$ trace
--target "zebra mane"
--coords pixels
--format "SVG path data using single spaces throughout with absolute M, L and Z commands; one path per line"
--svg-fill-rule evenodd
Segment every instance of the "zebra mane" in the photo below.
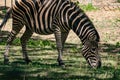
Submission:
M 46 0 L 40 0 L 41 4 L 42 3 Z
M 100 41 L 100 37 L 93 23 L 89 17 L 87 17 L 89 16 L 85 14 L 87 13 L 83 12 L 85 11 L 81 9 L 77 4 L 70 1 L 69 2 L 72 8 L 73 7 L 74 7 L 74 11 L 77 11 L 79 13 L 76 15 L 80 16 L 78 15 L 82 14 L 84 15 L 80 17 L 82 21 L 83 17 L 84 18 L 88 19 L 82 23 L 81 24 L 79 27 L 81 27 L 86 23 L 89 22 L 90 26 L 89 24 L 91 30 L 92 28 L 93 30 L 93 31 L 96 37 L 96 40 L 95 41 L 99 42 Z M 77 25 L 77 26 L 72 25 L 72 23 L 71 25 L 72 21 L 71 19 L 69 23 L 70 25 L 71 26 L 72 26 L 71 30 L 72 28 L 74 32 L 80 37 L 80 39 L 84 37 L 79 34 L 81 32 L 76 32 L 76 28 L 78 28 L 78 24 Z M 86 26 L 85 25 L 85 27 L 86 27 Z M 80 29 L 82 28 L 79 28 Z M 80 31 L 81 30 L 79 30 L 79 31 Z M 79 35 L 80 35 L 81 36 L 79 36 Z

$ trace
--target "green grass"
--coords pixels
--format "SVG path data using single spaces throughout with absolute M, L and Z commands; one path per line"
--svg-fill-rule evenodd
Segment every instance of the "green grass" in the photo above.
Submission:
M 120 47 L 120 42 L 117 42 L 116 45 L 116 47 Z
M 63 59 L 66 65 L 66 67 L 64 68 L 58 66 L 57 63 L 57 52 L 55 44 L 55 42 L 46 40 L 40 40 L 30 39 L 28 43 L 28 54 L 30 58 L 32 61 L 33 62 L 27 65 L 24 61 L 23 62 L 22 56 L 19 37 L 13 43 L 13 45 L 10 50 L 10 64 L 8 65 L 4 65 L 3 62 L 4 44 L 5 46 L 6 39 L 3 40 L 3 42 L 0 42 L 0 80 L 41 80 L 47 79 L 56 80 L 89 80 L 87 79 L 92 80 L 119 80 L 120 78 L 120 67 L 119 56 L 120 58 L 119 52 L 113 53 L 112 54 L 112 50 L 117 48 L 120 47 L 120 43 L 118 42 L 117 41 L 116 45 L 106 44 L 102 44 L 101 46 L 105 47 L 102 53 L 101 52 L 102 63 L 102 67 L 99 69 L 93 69 L 87 64 L 85 60 L 81 54 L 81 45 L 74 44 L 68 43 L 65 44 L 65 50 L 63 55 Z M 110 54 L 107 54 L 108 53 Z
M 2 12 L 4 14 L 6 14 L 7 10 L 5 9 L 3 9 Z
M 91 4 L 90 3 L 86 5 L 80 4 L 77 5 L 81 6 L 79 7 L 85 11 L 95 11 L 99 9 L 97 8 Z
M 118 0 L 116 1 L 120 3 L 120 0 Z
M 101 21 L 105 23 L 106 24 L 99 24 L 100 22 L 99 20 L 97 24 L 100 28 L 99 32 L 100 31 L 104 30 L 101 28 L 105 28 L 112 27 L 113 31 L 109 35 L 109 33 L 105 33 L 105 34 L 101 32 L 102 33 L 101 37 L 101 42 L 103 41 L 104 42 L 100 44 L 101 50 L 99 51 L 100 53 L 101 58 L 102 62 L 102 67 L 99 69 L 92 69 L 86 62 L 81 53 L 81 43 L 79 46 L 76 42 L 76 44 L 68 43 L 65 44 L 65 48 L 63 56 L 63 59 L 66 65 L 66 67 L 64 68 L 58 66 L 57 61 L 57 53 L 56 46 L 54 41 L 34 39 L 30 39 L 27 46 L 28 46 L 28 54 L 30 58 L 32 61 L 33 62 L 27 65 L 24 61 L 22 55 L 21 49 L 20 42 L 19 38 L 15 39 L 14 43 L 13 41 L 13 46 L 11 46 L 9 60 L 10 58 L 10 64 L 8 65 L 4 65 L 3 62 L 3 54 L 5 50 L 5 47 L 6 39 L 5 37 L 1 43 L 0 41 L 0 80 L 120 80 L 120 42 L 118 41 L 116 42 L 115 40 L 114 43 L 110 45 L 109 41 L 112 41 L 112 37 L 119 37 L 112 33 L 116 31 L 115 29 L 114 31 L 114 25 L 109 25 L 111 26 L 106 25 L 108 22 Z M 81 8 L 86 11 L 92 11 L 96 10 L 93 5 L 81 5 Z M 120 19 L 116 19 L 116 22 L 120 22 Z M 7 33 L 9 32 L 4 32 L 3 30 L 3 33 Z M 106 31 L 105 29 L 104 33 Z M 107 31 L 109 30 L 108 28 Z M 104 37 L 102 37 L 103 36 L 104 34 Z M 116 38 L 114 38 L 115 39 L 116 41 Z
M 119 22 L 120 22 L 120 18 L 118 18 L 114 21 Z
M 45 48 L 46 47 L 55 48 L 55 43 L 51 42 L 48 40 L 40 40 L 30 39 L 27 44 L 28 45 L 30 46 L 28 47 L 36 47 Z M 17 38 L 13 41 L 12 45 L 16 45 L 17 46 L 21 45 L 20 40 L 21 39 Z M 2 41 L 1 43 L 0 41 L 0 45 L 5 45 L 7 40 L 5 37 Z
M 79 3 L 79 1 L 76 1 L 75 4 L 79 6 L 82 10 L 87 11 L 95 11 L 100 9 L 98 8 L 93 5 L 91 4 L 93 3 L 83 4 Z

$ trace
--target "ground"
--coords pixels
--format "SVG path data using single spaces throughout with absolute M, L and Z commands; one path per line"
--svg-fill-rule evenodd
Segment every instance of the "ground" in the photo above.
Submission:
M 77 79 L 81 79 L 85 80 L 87 79 L 94 80 L 92 79 L 102 80 L 100 79 L 107 80 L 120 79 L 120 13 L 119 9 L 106 10 L 102 8 L 103 9 L 92 11 L 87 11 L 86 13 L 93 22 L 96 28 L 100 35 L 100 49 L 99 51 L 101 56 L 102 62 L 102 68 L 97 70 L 92 70 L 94 69 L 89 68 L 83 57 L 81 55 L 81 51 L 80 53 L 81 47 L 81 43 L 79 39 L 73 31 L 70 31 L 70 32 L 65 45 L 64 57 L 63 57 L 67 67 L 66 69 L 63 69 L 57 66 L 56 57 L 57 59 L 57 52 L 55 48 L 53 48 L 53 44 L 55 44 L 55 42 L 54 35 L 48 35 L 46 36 L 35 34 L 32 36 L 32 39 L 30 39 L 30 43 L 28 45 L 29 49 L 28 50 L 30 58 L 34 61 L 31 64 L 27 65 L 26 65 L 22 59 L 21 49 L 20 44 L 16 44 L 14 43 L 13 47 L 11 47 L 10 61 L 11 61 L 10 65 L 3 65 L 3 59 L 2 55 L 4 51 L 4 44 L 0 43 L 0 79 L 3 80 L 7 80 L 8 78 L 11 80 L 27 80 L 33 80 L 51 78 L 56 78 L 61 79 L 59 78 L 72 79 L 70 80 Z M 7 23 L 5 27 L 2 28 L 3 33 L 1 34 L 5 36 L 1 36 L 5 38 L 11 29 L 11 26 L 12 20 L 10 19 Z M 41 45 L 42 45 L 40 41 L 44 42 L 48 44 L 47 46 L 41 47 Z M 24 30 L 25 29 L 23 29 L 17 37 L 20 37 L 22 34 Z M 1 21 L 3 19 L 0 19 L 0 23 Z M 50 47 L 49 45 L 50 43 Z

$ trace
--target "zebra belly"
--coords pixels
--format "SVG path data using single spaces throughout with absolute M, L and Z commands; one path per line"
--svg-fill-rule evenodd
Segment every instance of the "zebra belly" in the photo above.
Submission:
M 54 30 L 52 28 L 48 27 L 36 27 L 35 31 L 34 32 L 38 34 L 45 35 L 53 34 L 54 32 Z

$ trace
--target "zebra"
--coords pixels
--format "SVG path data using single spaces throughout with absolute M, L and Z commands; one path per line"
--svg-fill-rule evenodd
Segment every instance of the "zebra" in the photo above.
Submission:
M 101 67 L 101 59 L 99 54 L 98 53 L 98 43 L 100 42 L 100 38 L 99 34 L 94 26 L 92 22 L 82 9 L 74 3 L 69 0 L 17 0 L 13 6 L 8 10 L 0 26 L 0 30 L 3 27 L 9 18 L 11 13 L 12 15 L 12 29 L 8 38 L 4 55 L 4 62 L 5 64 L 9 63 L 9 59 L 8 56 L 9 52 L 9 48 L 16 36 L 23 27 L 24 26 L 27 28 L 20 39 L 22 48 L 23 57 L 26 63 L 32 62 L 31 61 L 27 54 L 26 44 L 34 32 L 35 33 L 44 35 L 53 34 L 55 35 L 57 51 L 58 51 L 58 55 L 57 62 L 58 60 L 58 65 L 61 66 L 65 65 L 64 61 L 62 60 L 62 56 L 65 42 L 69 33 L 70 30 L 74 30 L 72 31 L 78 36 L 81 41 L 82 45 L 82 49 L 81 51 L 83 56 L 86 60 L 87 63 L 93 68 L 97 68 Z

